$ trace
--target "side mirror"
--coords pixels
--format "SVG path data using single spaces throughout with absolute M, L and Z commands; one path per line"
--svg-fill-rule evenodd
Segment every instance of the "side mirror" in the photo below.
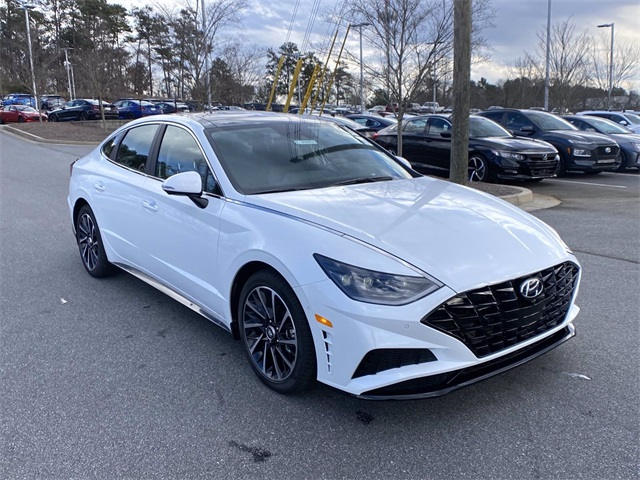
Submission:
M 535 131 L 534 127 L 530 125 L 526 125 L 528 126 L 524 126 L 519 130 L 522 132 L 527 134 L 532 133 L 536 132 Z
M 440 135 L 441 137 L 446 138 L 451 138 L 452 135 L 451 132 L 441 132 Z
M 619 123 L 622 125 L 627 126 L 630 124 L 625 120 L 621 120 Z
M 162 184 L 162 189 L 169 195 L 187 196 L 200 208 L 205 208 L 208 204 L 208 199 L 203 197 L 202 196 L 202 179 L 199 173 L 194 171 L 189 171 L 187 172 L 183 172 L 173 175 L 165 180 Z

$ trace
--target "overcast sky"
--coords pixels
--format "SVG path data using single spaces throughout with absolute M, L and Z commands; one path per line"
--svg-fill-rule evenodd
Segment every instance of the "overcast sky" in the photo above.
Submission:
M 472 66 L 472 78 L 477 80 L 483 77 L 494 83 L 507 77 L 507 68 L 513 65 L 515 59 L 523 56 L 525 50 L 531 52 L 535 51 L 538 40 L 536 33 L 541 30 L 546 31 L 548 0 L 490 0 L 495 13 L 494 27 L 482 31 L 492 49 L 490 62 Z M 602 49 L 608 52 L 610 45 L 610 29 L 597 29 L 598 24 L 615 22 L 615 42 L 640 44 L 640 0 L 551 0 L 551 23 L 561 22 L 570 18 L 579 33 L 585 30 L 602 42 Z M 296 0 L 279 0 L 275 1 L 249 0 L 250 7 L 244 14 L 241 32 L 236 32 L 250 42 L 270 48 L 276 49 L 285 41 Z M 290 40 L 301 46 L 308 24 L 314 0 L 301 0 Z M 313 26 L 312 45 L 317 48 L 333 33 L 333 26 L 323 22 L 319 15 Z M 346 47 L 356 54 L 358 50 L 358 36 L 354 33 Z M 321 0 L 321 10 L 327 10 L 337 4 L 336 0 Z M 117 3 L 127 6 L 142 4 L 144 0 L 121 0 Z M 175 5 L 189 0 L 176 1 L 154 0 Z M 640 90 L 640 79 L 636 79 L 632 87 Z

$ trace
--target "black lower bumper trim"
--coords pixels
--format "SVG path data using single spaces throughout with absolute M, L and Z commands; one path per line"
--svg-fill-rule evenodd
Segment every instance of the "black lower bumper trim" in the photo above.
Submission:
M 539 341 L 496 359 L 459 370 L 405 381 L 365 392 L 357 396 L 358 398 L 374 400 L 407 400 L 434 397 L 445 395 L 453 391 L 486 379 L 516 367 L 542 355 L 575 336 L 575 327 L 570 322 L 566 327 Z

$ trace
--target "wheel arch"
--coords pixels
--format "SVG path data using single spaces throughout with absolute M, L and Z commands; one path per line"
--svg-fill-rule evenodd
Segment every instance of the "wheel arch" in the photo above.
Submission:
M 80 209 L 84 206 L 89 206 L 89 208 L 91 208 L 89 204 L 84 198 L 80 197 L 76 201 L 73 208 L 73 214 L 72 218 L 73 222 L 74 230 L 75 231 L 78 216 Z
M 251 276 L 259 271 L 266 270 L 273 272 L 279 276 L 290 285 L 290 282 L 273 266 L 263 261 L 255 260 L 245 264 L 237 271 L 232 283 L 229 299 L 229 305 L 231 313 L 231 332 L 235 341 L 240 339 L 238 327 L 237 309 L 242 289 L 245 284 Z

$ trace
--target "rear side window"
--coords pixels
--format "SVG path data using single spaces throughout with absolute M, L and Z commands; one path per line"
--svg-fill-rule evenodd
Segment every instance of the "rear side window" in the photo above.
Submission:
M 138 171 L 144 171 L 155 135 L 159 125 L 145 125 L 130 129 L 125 135 L 118 149 L 115 161 L 119 164 Z
M 484 116 L 489 119 L 499 123 L 502 121 L 503 113 L 501 112 L 497 112 L 491 113 L 493 112 L 489 112 L 487 113 L 483 113 Z

